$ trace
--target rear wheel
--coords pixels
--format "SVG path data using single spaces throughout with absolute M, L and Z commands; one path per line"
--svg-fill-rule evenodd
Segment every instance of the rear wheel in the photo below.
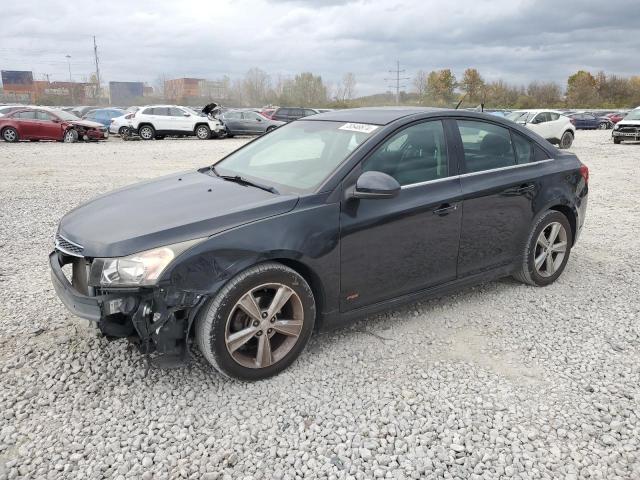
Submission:
M 560 141 L 559 146 L 562 149 L 566 149 L 570 148 L 572 144 L 574 139 L 574 135 L 571 131 L 567 130 L 563 134 Z
M 266 129 L 266 133 L 268 133 L 274 130 L 275 130 L 276 127 L 274 126 L 270 126 Z
M 124 136 L 128 131 L 128 128 L 125 126 L 123 126 L 119 128 L 118 133 L 120 136 Z
M 550 209 L 542 214 L 532 228 L 523 255 L 522 264 L 519 271 L 514 275 L 516 279 L 534 286 L 545 286 L 554 282 L 562 273 L 569 258 L 573 240 L 571 227 L 567 218 L 560 212 Z
M 209 139 L 211 135 L 211 131 L 208 125 L 198 125 L 195 130 L 195 134 L 198 139 L 203 140 Z
M 13 143 L 18 141 L 19 137 L 18 133 L 16 129 L 12 127 L 7 127 L 2 130 L 2 137 L 4 141 Z
M 608 122 L 601 122 L 600 124 L 599 122 L 598 128 L 602 130 L 605 130 L 610 128 L 610 126 Z
M 63 142 L 66 143 L 73 143 L 77 142 L 79 137 L 78 132 L 74 129 L 68 129 L 64 134 L 63 138 Z
M 619 138 L 614 138 L 613 140 L 614 144 L 619 144 L 621 143 L 621 139 Z
M 151 125 L 142 125 L 144 126 L 140 127 L 138 132 L 140 137 L 144 140 L 150 140 L 154 139 L 156 135 L 155 130 Z
M 258 380 L 277 374 L 289 366 L 301 353 L 310 338 L 315 320 L 315 303 L 313 294 L 307 282 L 295 271 L 279 263 L 270 262 L 254 266 L 234 277 L 208 304 L 198 315 L 195 328 L 196 341 L 203 355 L 218 371 L 230 377 L 247 380 Z

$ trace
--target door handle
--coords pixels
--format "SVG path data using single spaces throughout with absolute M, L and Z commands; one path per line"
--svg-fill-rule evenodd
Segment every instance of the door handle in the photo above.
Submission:
M 437 209 L 433 210 L 433 214 L 441 216 L 444 216 L 457 209 L 457 204 L 453 203 L 455 204 L 443 203 L 445 204 L 440 205 Z
M 534 189 L 534 185 L 532 184 L 524 184 L 517 188 L 516 187 L 516 192 L 519 193 L 524 193 L 535 190 Z

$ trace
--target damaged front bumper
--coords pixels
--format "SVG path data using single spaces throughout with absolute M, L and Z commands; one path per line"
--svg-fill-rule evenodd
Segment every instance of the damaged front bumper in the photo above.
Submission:
M 85 258 L 67 255 L 57 250 L 49 255 L 52 281 L 56 293 L 68 310 L 77 316 L 95 323 L 105 336 L 119 338 L 126 337 L 138 344 L 143 352 L 185 356 L 188 352 L 188 337 L 194 318 L 205 299 L 202 295 L 169 287 L 114 288 L 108 289 L 88 286 L 87 279 L 88 262 Z M 63 270 L 63 266 L 71 264 L 71 281 Z

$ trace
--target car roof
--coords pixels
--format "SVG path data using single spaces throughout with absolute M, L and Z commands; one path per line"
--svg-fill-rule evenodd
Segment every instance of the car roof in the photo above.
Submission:
M 322 120 L 361 123 L 380 125 L 386 125 L 404 117 L 422 113 L 443 112 L 448 110 L 428 107 L 365 107 L 363 108 L 346 109 L 320 113 L 309 117 L 304 117 L 305 120 L 316 121 Z M 459 109 L 457 112 L 462 113 Z

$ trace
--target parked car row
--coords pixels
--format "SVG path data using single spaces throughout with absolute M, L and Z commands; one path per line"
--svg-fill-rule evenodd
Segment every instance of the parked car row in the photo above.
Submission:
M 570 148 L 575 137 L 576 126 L 569 117 L 564 115 L 561 111 L 549 110 L 536 109 L 532 110 L 520 110 L 512 112 L 506 115 L 506 118 L 527 127 L 549 141 L 551 143 L 559 146 L 559 148 L 565 149 Z
M 12 111 L 0 117 L 0 136 L 7 142 L 16 142 L 22 140 L 36 141 L 41 140 L 51 140 L 71 143 L 81 140 L 105 140 L 109 135 L 107 128 L 99 123 L 80 119 L 69 112 L 43 107 L 23 107 Z

